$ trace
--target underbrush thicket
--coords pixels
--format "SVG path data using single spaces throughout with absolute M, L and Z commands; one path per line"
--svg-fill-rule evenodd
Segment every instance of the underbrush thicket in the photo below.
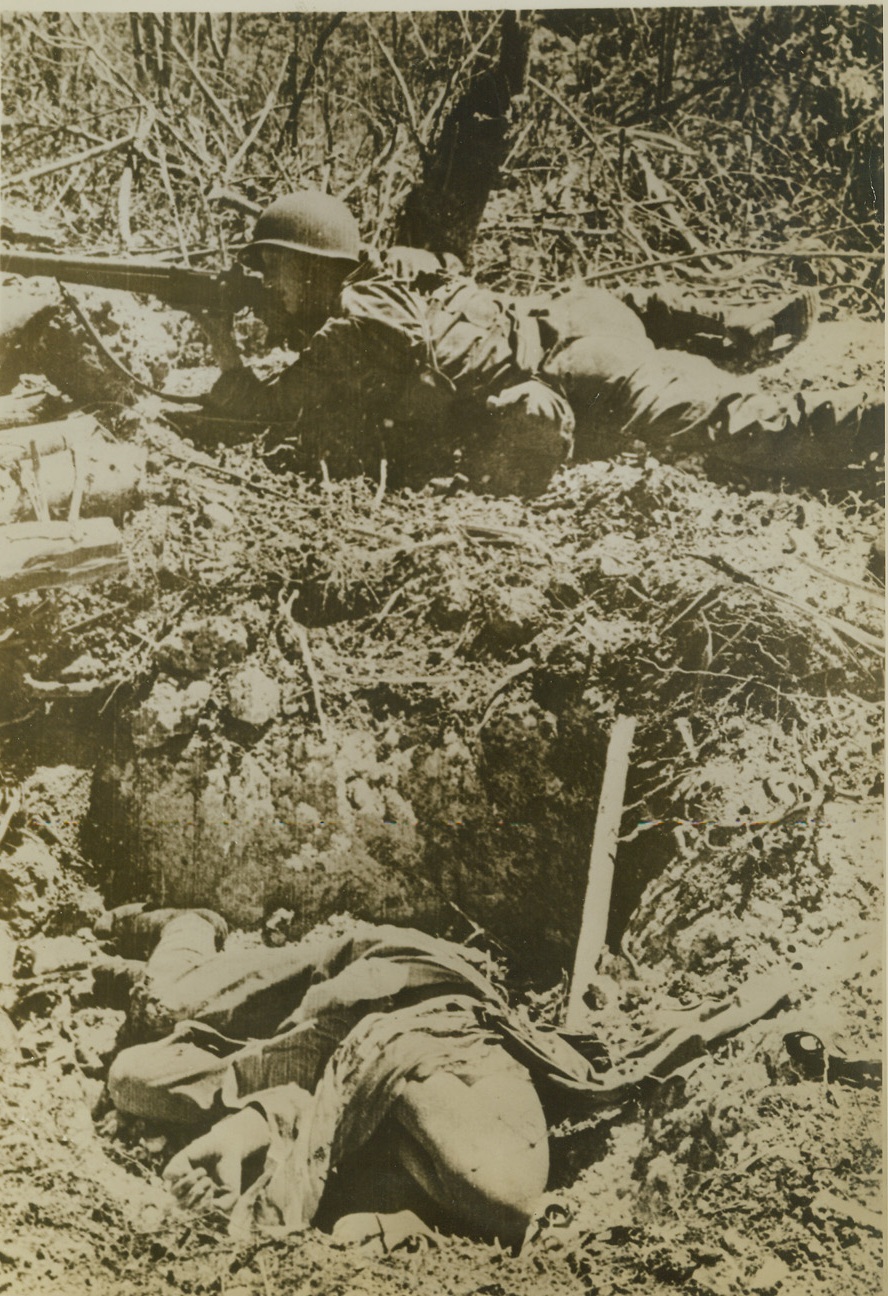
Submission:
M 843 255 L 773 261 L 738 257 L 678 262 L 667 277 L 705 288 L 766 292 L 800 281 L 821 287 L 823 304 L 879 313 L 882 275 L 877 263 L 847 255 L 881 251 L 882 14 L 879 6 L 541 11 L 534 16 L 524 91 L 512 100 L 508 152 L 474 247 L 474 268 L 495 283 L 524 291 L 547 287 L 566 276 L 630 267 L 634 283 L 659 280 L 646 262 L 715 248 L 782 249 Z M 225 201 L 233 196 L 260 203 L 292 187 L 321 184 L 349 201 L 369 242 L 389 241 L 407 196 L 433 157 L 443 124 L 471 81 L 493 76 L 503 38 L 502 16 L 491 12 L 368 14 L 9 14 L 4 15 L 3 142 L 6 197 L 55 220 L 72 245 L 103 251 L 166 249 L 173 255 L 219 255 L 243 236 L 244 212 Z

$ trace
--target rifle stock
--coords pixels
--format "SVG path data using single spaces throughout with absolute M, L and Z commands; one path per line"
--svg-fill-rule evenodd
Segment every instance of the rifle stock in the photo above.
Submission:
M 122 290 L 137 294 L 154 296 L 171 307 L 185 311 L 227 312 L 249 307 L 259 314 L 268 308 L 268 294 L 259 275 L 246 270 L 240 265 L 220 273 L 186 267 L 171 266 L 148 260 L 110 259 L 99 257 L 64 257 L 51 254 L 0 249 L 0 272 L 23 276 L 52 278 L 67 283 Z

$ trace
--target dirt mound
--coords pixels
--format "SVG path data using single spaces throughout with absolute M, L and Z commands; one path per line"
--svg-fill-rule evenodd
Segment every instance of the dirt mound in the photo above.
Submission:
M 534 503 L 410 492 L 381 498 L 366 480 L 318 486 L 273 477 L 243 449 L 226 453 L 227 482 L 199 455 L 183 470 L 164 458 L 182 443 L 154 427 L 149 501 L 129 522 L 132 575 L 103 594 L 64 595 L 53 651 L 29 675 L 65 680 L 91 670 L 106 729 L 85 840 L 116 897 L 163 895 L 169 902 L 216 905 L 238 923 L 252 924 L 277 907 L 293 909 L 296 933 L 335 908 L 441 926 L 456 907 L 518 952 L 560 967 L 571 956 L 606 738 L 613 715 L 626 710 L 640 718 L 625 851 L 626 915 L 673 847 L 645 831 L 657 819 L 724 819 L 724 788 L 752 782 L 731 813 L 776 816 L 817 782 L 806 762 L 840 726 L 826 696 L 838 679 L 875 700 L 879 598 L 865 571 L 877 519 L 858 518 L 851 537 L 846 513 L 820 501 L 761 493 L 739 497 L 649 459 L 573 467 Z M 738 737 L 747 744 L 747 775 L 742 775 Z M 760 758 L 773 770 L 764 792 Z
M 18 944 L 0 1037 L 22 1062 L 3 1082 L 13 1121 L 0 1207 L 10 1222 L 2 1262 L 23 1292 L 95 1275 L 94 1291 L 247 1290 L 258 1281 L 294 1292 L 320 1276 L 355 1291 L 414 1289 L 420 1259 L 429 1289 L 453 1292 L 500 1291 L 669 1290 L 680 1282 L 714 1293 L 875 1290 L 879 1097 L 871 1085 L 880 1046 L 874 915 L 881 905 L 881 590 L 868 568 L 882 518 L 874 503 L 725 487 L 638 455 L 565 469 L 534 502 L 437 490 L 385 492 L 366 480 L 319 483 L 273 476 L 245 446 L 205 456 L 161 424 L 149 404 L 127 426 L 149 455 L 141 507 L 123 520 L 129 574 L 105 585 L 16 598 L 4 652 L 5 776 L 24 788 L 3 847 L 0 889 L 6 948 Z M 637 718 L 609 939 L 587 1021 L 617 1059 L 642 1046 L 664 1022 L 769 970 L 784 969 L 791 1009 L 690 1066 L 649 1110 L 555 1133 L 553 1182 L 532 1241 L 518 1260 L 458 1241 L 419 1259 L 361 1257 L 317 1236 L 242 1248 L 223 1237 L 221 1222 L 170 1216 L 154 1172 L 172 1148 L 159 1131 L 106 1117 L 101 1085 L 121 1016 L 93 1002 L 90 925 L 102 899 L 146 898 L 219 907 L 237 924 L 288 940 L 336 911 L 417 924 L 494 950 L 529 1016 L 557 1021 L 573 954 L 608 734 L 617 713 Z M 57 1091 L 46 1112 L 29 1084 L 29 1067 Z M 813 1062 L 789 1053 L 788 1037 L 814 1037 Z M 92 1105 L 101 1123 L 98 1136 L 82 1118 Z M 39 1145 L 52 1150 L 52 1172 L 39 1166 Z

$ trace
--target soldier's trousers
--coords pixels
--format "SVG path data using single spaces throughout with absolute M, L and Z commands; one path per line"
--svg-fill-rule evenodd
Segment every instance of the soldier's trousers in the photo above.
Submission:
M 674 458 L 703 449 L 730 458 L 747 450 L 772 466 L 791 465 L 799 456 L 843 463 L 880 445 L 884 424 L 883 400 L 867 403 L 867 393 L 860 387 L 782 395 L 766 390 L 757 375 L 731 374 L 704 357 L 655 347 L 635 312 L 609 293 L 582 287 L 554 300 L 546 309 L 543 323 L 555 339 L 540 373 L 564 391 L 576 416 L 576 458 L 606 456 L 640 441 L 664 458 Z

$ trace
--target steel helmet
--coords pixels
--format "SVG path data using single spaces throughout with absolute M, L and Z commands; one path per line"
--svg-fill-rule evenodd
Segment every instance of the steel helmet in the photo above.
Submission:
M 240 256 L 249 267 L 259 268 L 258 250 L 265 246 L 274 246 L 328 258 L 358 262 L 360 253 L 360 236 L 357 221 L 344 203 L 331 195 L 315 190 L 306 190 L 279 197 L 262 212 L 256 221 L 251 242 Z

